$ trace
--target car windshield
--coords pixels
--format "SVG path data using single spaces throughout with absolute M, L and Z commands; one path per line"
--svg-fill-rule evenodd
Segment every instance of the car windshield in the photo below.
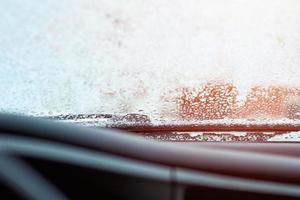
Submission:
M 121 118 L 123 123 L 135 121 L 145 123 L 169 125 L 182 125 L 187 124 L 200 125 L 215 124 L 220 125 L 245 124 L 244 128 L 261 124 L 284 125 L 299 127 L 300 121 L 300 0 L 169 0 L 158 1 L 134 0 L 113 1 L 109 0 L 29 0 L 25 2 L 17 0 L 1 0 L 0 5 L 0 111 L 28 115 L 69 119 L 77 118 L 81 119 L 98 118 L 97 123 L 108 124 L 107 118 Z

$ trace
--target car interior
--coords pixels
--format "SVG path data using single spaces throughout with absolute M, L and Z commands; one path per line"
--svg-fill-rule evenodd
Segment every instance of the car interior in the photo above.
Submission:
M 1 189 L 0 193 L 3 199 L 95 199 L 103 198 L 108 199 L 176 199 L 180 200 L 207 199 L 215 200 L 220 199 L 300 199 L 300 151 L 297 143 L 251 143 L 247 144 L 233 143 L 175 143 L 146 140 L 140 136 L 123 130 L 111 129 L 87 128 L 43 119 L 5 114 L 1 114 L 0 118 L 1 132 L 1 160 L 0 165 Z
M 76 0 L 0 0 L 0 200 L 212 200 L 300 200 L 300 0 Z

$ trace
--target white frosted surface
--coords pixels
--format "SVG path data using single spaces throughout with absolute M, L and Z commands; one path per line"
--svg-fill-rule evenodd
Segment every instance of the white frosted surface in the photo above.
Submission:
M 269 139 L 268 141 L 273 142 L 283 141 L 288 142 L 300 142 L 300 133 L 298 132 L 293 132 L 284 134 L 281 135 L 277 135 Z
M 279 84 L 300 88 L 300 1 L 296 0 L 181 0 L 144 1 L 140 0 L 115 1 L 111 0 L 25 0 L 0 0 L 0 110 L 4 111 L 44 115 L 62 113 L 131 113 L 140 111 L 154 116 L 160 114 L 162 93 L 177 87 L 198 85 L 208 80 L 230 80 L 238 87 L 241 100 L 253 84 Z

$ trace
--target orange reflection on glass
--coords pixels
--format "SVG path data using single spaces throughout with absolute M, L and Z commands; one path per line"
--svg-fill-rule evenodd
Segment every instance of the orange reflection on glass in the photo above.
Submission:
M 206 120 L 230 118 L 254 119 L 258 118 L 277 119 L 281 118 L 300 119 L 300 88 L 287 87 L 281 86 L 256 86 L 252 87 L 244 100 L 240 101 L 237 100 L 239 95 L 237 87 L 233 83 L 219 82 L 209 82 L 199 89 L 183 88 L 179 89 L 179 94 L 175 99 L 177 110 L 176 114 L 178 118 L 187 119 L 195 119 Z

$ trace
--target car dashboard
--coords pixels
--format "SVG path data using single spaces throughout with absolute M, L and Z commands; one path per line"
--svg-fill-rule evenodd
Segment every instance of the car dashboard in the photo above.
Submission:
M 38 118 L 1 114 L 0 119 L 0 193 L 3 199 L 132 199 L 146 199 L 183 200 L 206 199 L 212 200 L 223 199 L 243 200 L 278 199 L 291 200 L 300 198 L 300 151 L 298 143 L 230 143 L 208 142 L 175 142 L 146 139 L 143 135 L 112 128 L 96 128 L 86 127 Z

